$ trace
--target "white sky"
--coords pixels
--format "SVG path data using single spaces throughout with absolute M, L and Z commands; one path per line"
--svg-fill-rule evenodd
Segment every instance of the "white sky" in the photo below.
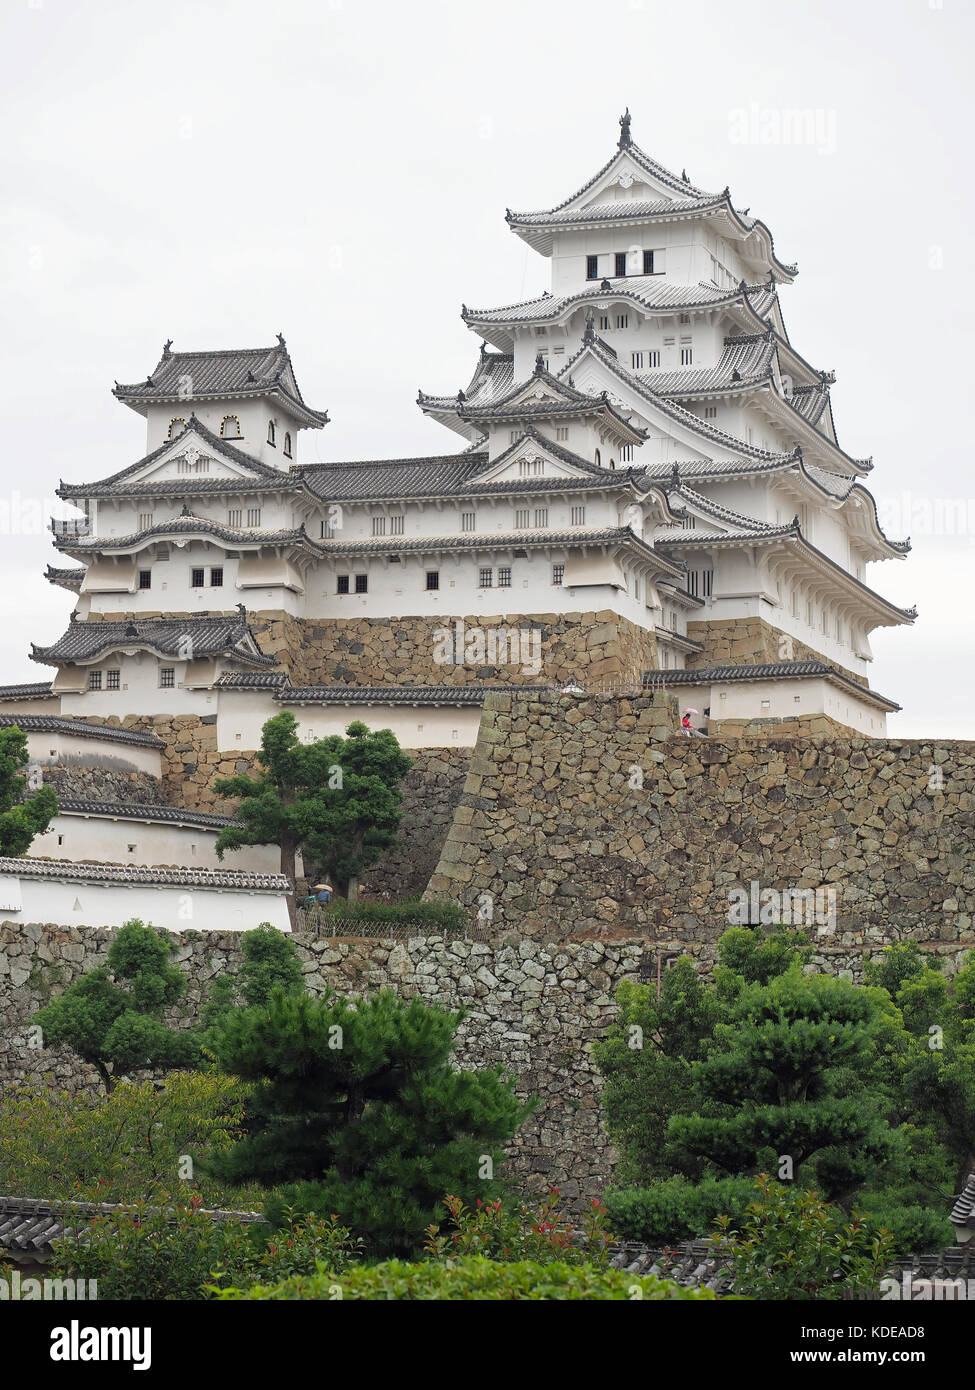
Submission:
M 452 392 L 469 381 L 479 342 L 460 323 L 460 303 L 482 308 L 542 292 L 550 266 L 506 229 L 503 210 L 546 207 L 575 191 L 613 152 L 622 107 L 630 105 L 636 142 L 704 188 L 723 188 L 771 227 L 779 257 L 801 267 L 783 299 L 791 341 L 814 365 L 838 371 L 832 400 L 841 444 L 876 463 L 870 485 L 890 535 L 912 535 L 913 555 L 869 568 L 868 580 L 895 603 L 920 607 L 916 627 L 875 632 L 871 684 L 905 706 L 890 722 L 891 734 L 975 737 L 972 595 L 975 591 L 975 500 L 967 426 L 973 300 L 971 266 L 972 9 L 967 0 L 817 0 L 798 6 L 763 0 L 586 0 L 410 0 L 194 0 L 6 0 L 0 13 L 0 342 L 4 354 L 0 503 L 0 682 L 48 679 L 52 671 L 28 660 L 30 642 L 50 643 L 64 630 L 72 597 L 41 578 L 56 554 L 32 517 L 60 479 L 90 481 L 132 463 L 145 452 L 144 421 L 110 396 L 113 380 L 139 380 L 155 366 L 166 337 L 177 350 L 266 345 L 284 332 L 305 399 L 333 416 L 325 431 L 300 436 L 303 461 L 452 452 L 459 438 L 420 416 L 415 391 Z M 772 139 L 786 111 L 808 111 L 810 140 Z

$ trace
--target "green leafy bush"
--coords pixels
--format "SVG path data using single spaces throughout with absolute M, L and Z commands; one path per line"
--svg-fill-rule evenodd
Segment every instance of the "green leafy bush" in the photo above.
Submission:
M 99 1216 L 56 1245 L 54 1265 L 61 1276 L 97 1280 L 100 1300 L 151 1301 L 186 1301 L 207 1298 L 219 1285 L 282 1279 L 316 1272 L 320 1264 L 338 1272 L 344 1270 L 358 1250 L 358 1244 L 335 1218 L 296 1217 L 293 1212 L 278 1231 L 264 1224 L 230 1219 L 215 1220 L 195 1207 L 153 1208 L 142 1204 Z
M 428 929 L 433 933 L 456 931 L 463 933 L 466 927 L 467 917 L 462 907 L 454 902 L 425 902 L 417 898 L 388 903 L 382 902 L 336 900 L 320 913 L 321 926 L 337 935 L 377 935 L 382 927 L 414 926 Z
M 606 1227 L 606 1208 L 597 1200 L 592 1200 L 582 1224 L 582 1229 L 559 1210 L 561 1199 L 558 1187 L 553 1189 L 537 1205 L 505 1203 L 499 1198 L 492 1202 L 478 1199 L 474 1208 L 468 1207 L 460 1198 L 448 1195 L 443 1203 L 449 1218 L 448 1229 L 429 1226 L 424 1248 L 432 1258 L 482 1255 L 497 1261 L 549 1260 L 566 1264 L 608 1266 L 611 1236 Z
M 876 1227 L 884 1228 L 889 1234 L 894 1255 L 904 1255 L 916 1252 L 936 1252 L 946 1249 L 954 1243 L 953 1230 L 944 1210 L 939 1211 L 929 1206 L 897 1203 L 884 1193 L 876 1194 L 864 1193 L 857 1200 L 857 1209 Z
M 421 1300 L 454 1301 L 466 1300 L 515 1301 L 607 1300 L 617 1301 L 710 1300 L 715 1297 L 711 1290 L 682 1287 L 673 1282 L 585 1265 L 528 1261 L 496 1262 L 480 1256 L 470 1256 L 451 1262 L 406 1263 L 395 1260 L 369 1266 L 354 1266 L 342 1274 L 324 1272 L 268 1285 L 220 1290 L 216 1296 L 222 1300 L 325 1301 L 364 1300 L 387 1301 Z
M 727 1216 L 717 1219 L 716 1251 L 729 1259 L 736 1293 L 755 1299 L 837 1301 L 862 1291 L 876 1290 L 893 1253 L 890 1237 L 856 1212 L 848 1216 L 841 1208 L 821 1201 L 819 1194 L 772 1181 L 765 1173 L 755 1180 L 756 1198 L 749 1205 L 738 1230 Z
M 694 1184 L 681 1175 L 645 1187 L 608 1192 L 605 1199 L 609 1222 L 621 1237 L 653 1244 L 678 1241 L 706 1235 L 717 1217 L 726 1214 L 736 1219 L 742 1216 L 754 1195 L 754 1180 L 747 1177 L 719 1179 L 707 1178 Z
M 51 1090 L 7 1092 L 0 1108 L 0 1191 L 52 1199 L 89 1200 L 110 1203 L 172 1200 L 178 1193 L 187 1203 L 194 1192 L 208 1205 L 252 1208 L 263 1200 L 263 1190 L 255 1184 L 245 1189 L 228 1189 L 186 1162 L 187 1157 L 214 1155 L 230 1147 L 242 1133 L 249 1088 L 237 1080 L 217 1073 L 171 1073 L 162 1084 L 118 1082 L 109 1094 L 97 1096 L 59 1094 Z

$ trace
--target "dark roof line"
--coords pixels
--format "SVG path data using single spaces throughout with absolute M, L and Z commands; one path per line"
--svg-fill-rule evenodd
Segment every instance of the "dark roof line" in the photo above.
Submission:
M 892 712 L 902 709 L 897 703 L 866 686 L 861 685 L 830 663 L 820 660 L 806 660 L 789 662 L 724 665 L 695 669 L 660 670 L 643 673 L 643 686 L 648 689 L 664 688 L 668 685 L 689 685 L 744 681 L 790 679 L 826 678 L 863 698 Z
M 128 744 L 162 749 L 166 746 L 164 741 L 151 733 L 116 725 L 92 723 L 85 720 L 50 714 L 33 715 L 4 712 L 0 714 L 0 727 L 6 728 L 15 725 L 25 732 L 50 732 L 67 733 L 80 738 L 102 739 Z

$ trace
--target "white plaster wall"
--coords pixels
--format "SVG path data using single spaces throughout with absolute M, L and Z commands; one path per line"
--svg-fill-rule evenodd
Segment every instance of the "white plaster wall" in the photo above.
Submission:
M 31 763 L 47 766 L 56 765 L 93 767 L 145 773 L 158 778 L 162 772 L 161 750 L 150 746 L 141 746 L 110 739 L 79 737 L 60 732 L 32 732 L 28 733 L 28 752 Z M 95 710 L 86 705 L 85 714 L 96 714 Z
M 135 918 L 155 927 L 175 931 L 248 931 L 266 922 L 282 931 L 291 930 L 284 894 L 265 890 L 249 891 L 226 887 L 218 889 L 138 884 L 126 885 L 35 879 L 0 873 L 0 921 L 15 923 L 43 922 L 64 926 L 120 926 Z
M 233 414 L 239 417 L 242 438 L 227 440 L 230 444 L 270 465 L 286 469 L 297 460 L 298 429 L 295 423 L 277 402 L 259 399 L 219 402 L 188 400 L 181 404 L 151 405 L 147 412 L 147 454 L 167 441 L 171 419 L 179 417 L 188 420 L 192 413 L 213 433 L 219 436 L 221 423 L 225 416 Z M 292 458 L 284 457 L 283 438 L 285 430 L 291 430 Z M 276 425 L 276 448 L 267 443 L 268 423 L 272 419 Z
M 86 815 L 79 813 L 62 813 L 54 818 L 49 829 L 33 841 L 29 857 L 84 862 L 128 864 L 146 867 L 181 867 L 269 873 L 280 873 L 280 848 L 275 845 L 251 846 L 228 853 L 221 864 L 214 850 L 218 832 L 195 826 Z
M 298 720 L 300 736 L 304 742 L 334 734 L 344 735 L 349 723 L 360 720 L 372 729 L 391 729 L 404 749 L 436 747 L 474 747 L 481 715 L 481 707 L 415 707 L 390 704 L 310 705 L 278 705 L 262 692 L 245 690 L 220 692 L 217 725 L 218 749 L 223 752 L 246 752 L 259 748 L 263 724 L 284 709 L 290 709 Z
M 181 688 L 188 663 L 168 659 L 164 661 L 147 652 L 137 652 L 133 657 L 118 652 L 82 669 L 86 672 L 92 669 L 103 670 L 102 690 L 98 691 L 65 692 L 62 696 L 62 712 L 66 715 L 78 715 L 102 717 L 136 715 L 205 714 L 216 713 L 216 695 L 213 691 Z M 159 668 L 164 665 L 173 667 L 175 688 L 162 688 L 159 684 Z M 120 673 L 120 690 L 105 690 L 105 673 L 110 669 L 118 669 Z

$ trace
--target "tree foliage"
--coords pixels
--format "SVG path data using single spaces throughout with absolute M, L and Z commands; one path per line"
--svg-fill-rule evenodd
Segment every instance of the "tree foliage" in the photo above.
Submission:
M 57 796 L 52 786 L 42 785 L 26 798 L 27 782 L 23 772 L 29 761 L 27 734 L 15 725 L 0 729 L 0 856 L 20 856 L 26 853 L 35 837 L 45 831 L 58 810 Z

